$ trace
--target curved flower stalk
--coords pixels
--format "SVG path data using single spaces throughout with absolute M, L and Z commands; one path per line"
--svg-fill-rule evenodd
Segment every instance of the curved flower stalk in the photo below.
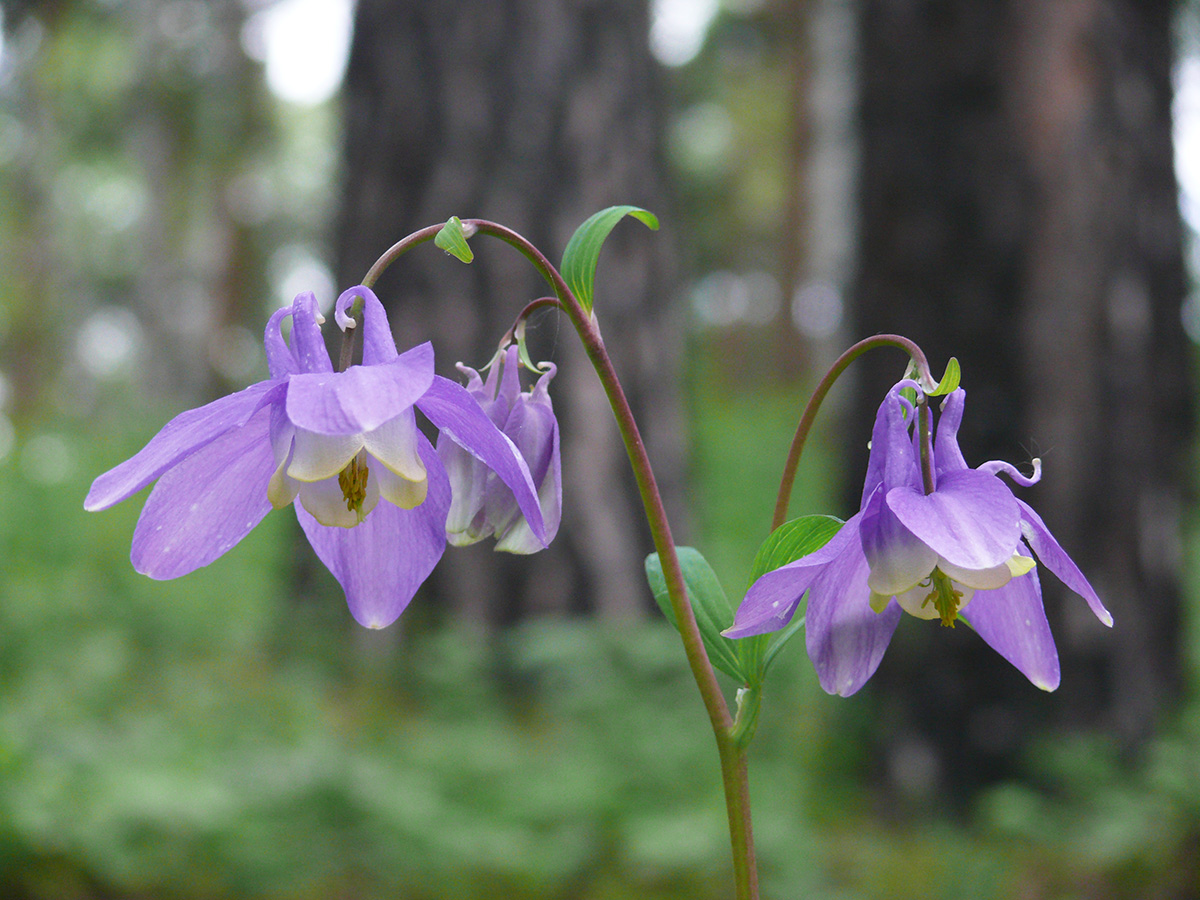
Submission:
M 759 578 L 746 595 L 726 636 L 741 637 L 777 630 L 790 622 L 806 590 L 809 596 L 805 623 L 807 647 L 825 691 L 850 696 L 875 672 L 903 612 L 952 626 L 959 615 L 991 646 L 1043 690 L 1053 691 L 1061 681 L 1058 656 L 1044 611 L 1037 572 L 1031 554 L 1085 600 L 1102 623 L 1111 626 L 1112 618 L 1087 580 L 1055 540 L 1038 515 L 999 479 L 1001 472 L 1026 487 L 1040 480 L 1040 461 L 1034 461 L 1034 476 L 1027 478 L 1006 462 L 990 462 L 971 470 L 956 443 L 966 392 L 956 389 L 945 402 L 931 451 L 929 433 L 914 424 L 927 409 L 921 385 L 905 380 L 891 388 L 877 415 L 860 509 L 825 546 Z M 906 387 L 916 393 L 921 405 L 917 408 L 901 393 Z
M 542 363 L 543 371 L 532 390 L 521 392 L 519 347 L 513 343 L 493 363 L 485 383 L 478 371 L 460 364 L 458 368 L 468 379 L 466 390 L 476 400 L 495 425 L 515 444 L 527 465 L 539 499 L 547 543 L 555 537 L 561 520 L 562 486 L 559 430 L 547 388 L 557 371 L 553 363 Z M 472 544 L 492 535 L 497 539 L 496 550 L 522 554 L 534 553 L 543 546 L 522 512 L 513 492 L 483 461 L 469 453 L 444 431 L 439 437 L 436 448 L 450 478 L 452 497 L 446 528 L 448 542 L 457 546 Z
M 270 378 L 172 419 L 138 454 L 94 480 L 84 508 L 99 511 L 122 501 L 157 479 L 135 529 L 131 557 L 136 570 L 156 579 L 176 578 L 214 561 L 238 543 L 272 509 L 292 504 L 314 551 L 342 585 L 352 615 L 366 627 L 381 628 L 396 620 L 444 552 L 452 489 L 441 459 L 416 424 L 415 409 L 505 484 L 528 525 L 531 541 L 545 547 L 546 531 L 533 482 L 522 455 L 463 386 L 434 374 L 433 348 L 427 343 L 398 354 L 381 304 L 369 289 L 359 286 L 343 293 L 335 305 L 335 318 L 343 331 L 355 325 L 348 311 L 360 300 L 363 305 L 363 364 L 335 372 L 323 341 L 315 297 L 308 291 L 271 316 L 264 334 Z M 290 344 L 281 336 L 281 322 L 293 318 Z

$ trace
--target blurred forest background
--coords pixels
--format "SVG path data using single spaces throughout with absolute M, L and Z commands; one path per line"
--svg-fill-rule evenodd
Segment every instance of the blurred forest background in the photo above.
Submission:
M 847 343 L 880 330 L 902 331 L 924 345 L 937 372 L 955 354 L 970 398 L 962 439 L 968 460 L 1044 458 L 1045 483 L 1024 493 L 1091 578 L 1117 620 L 1110 633 L 1047 576 L 1042 583 L 1063 662 L 1062 688 L 1043 695 L 969 632 L 905 620 L 876 677 L 850 701 L 823 695 L 798 641 L 771 681 L 750 765 L 764 898 L 1192 898 L 1200 895 L 1200 717 L 1193 491 L 1196 225 L 1200 223 L 1200 19 L 1193 4 L 1160 0 L 237 0 L 4 0 L 0 65 L 0 896 L 18 898 L 695 898 L 729 897 L 730 867 L 715 751 L 675 634 L 654 609 L 640 566 L 650 547 L 610 415 L 567 325 L 549 314 L 535 319 L 534 355 L 560 364 L 554 400 L 564 429 L 564 527 L 552 550 L 527 559 L 453 548 L 398 625 L 379 633 L 359 629 L 289 515 L 278 512 L 218 563 L 173 583 L 149 582 L 127 564 L 138 500 L 93 516 L 80 508 L 91 479 L 137 450 L 170 416 L 265 375 L 260 332 L 271 310 L 307 289 L 327 305 L 405 232 L 457 215 L 490 217 L 523 232 L 556 260 L 576 224 L 603 206 L 634 202 L 660 214 L 662 231 L 620 226 L 601 256 L 596 311 L 641 420 L 683 542 L 701 546 L 735 600 L 769 526 L 775 487 L 806 390 Z M 546 291 L 517 253 L 478 241 L 470 268 L 426 247 L 398 262 L 378 285 L 402 347 L 432 337 L 442 374 L 485 362 L 522 304 Z M 853 512 L 874 408 L 904 362 L 879 353 L 834 393 L 795 490 L 792 513 Z

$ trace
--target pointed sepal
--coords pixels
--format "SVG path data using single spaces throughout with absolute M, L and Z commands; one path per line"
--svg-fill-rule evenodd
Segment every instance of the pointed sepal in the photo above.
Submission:
M 776 570 L 825 546 L 837 533 L 844 523 L 834 516 L 809 515 L 788 521 L 773 531 L 757 551 L 752 565 L 751 584 L 766 573 Z M 804 628 L 805 616 L 796 616 L 785 628 L 778 632 L 744 638 L 739 641 L 739 651 L 744 665 L 758 670 L 760 679 L 764 676 L 772 663 L 789 640 Z

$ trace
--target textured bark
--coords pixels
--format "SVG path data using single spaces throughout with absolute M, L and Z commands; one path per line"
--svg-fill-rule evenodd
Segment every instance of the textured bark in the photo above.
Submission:
M 969 402 L 961 440 L 968 460 L 1044 458 L 1044 483 L 1023 492 L 1089 577 L 1115 616 L 1116 628 L 1107 631 L 1043 569 L 1042 584 L 1063 663 L 1063 685 L 1057 695 L 1041 696 L 964 628 L 951 633 L 906 620 L 875 684 L 894 732 L 892 763 L 914 750 L 935 762 L 926 781 L 968 787 L 1006 772 L 1034 723 L 1107 729 L 1131 748 L 1147 735 L 1179 689 L 1180 515 L 1184 503 L 1192 401 L 1180 315 L 1185 281 L 1171 144 L 1170 3 L 1135 0 L 1027 0 L 899 3 L 873 0 L 862 7 L 862 268 L 855 297 L 856 334 L 898 330 L 920 342 L 937 367 L 954 354 L 962 363 Z M 866 423 L 901 364 L 879 356 L 865 366 L 856 421 Z M 853 451 L 861 463 L 867 423 Z
M 518 230 L 556 261 L 575 227 L 594 211 L 613 204 L 632 203 L 666 214 L 661 139 L 663 119 L 656 67 L 649 54 L 645 0 L 522 0 L 459 2 L 420 0 L 360 0 L 346 84 L 346 187 L 337 250 L 339 282 L 353 285 L 385 248 L 411 230 L 456 216 L 490 218 Z M 508 621 L 537 610 L 592 610 L 621 615 L 645 608 L 648 596 L 640 569 L 649 543 L 621 444 L 602 392 L 565 318 L 536 316 L 535 356 L 554 359 L 561 368 L 552 393 L 563 432 L 564 521 L 554 548 L 527 559 L 515 559 L 482 546 L 448 552 L 425 592 L 489 621 Z M 675 374 L 681 333 L 673 314 L 668 230 L 653 235 L 635 222 L 615 231 L 601 257 L 596 310 L 672 507 L 678 512 L 683 451 Z M 475 239 L 476 262 L 467 267 L 426 246 L 399 262 L 377 284 L 401 346 L 432 338 L 442 374 L 452 377 L 455 360 L 477 367 L 486 363 L 524 303 L 550 291 L 516 251 L 492 240 Z

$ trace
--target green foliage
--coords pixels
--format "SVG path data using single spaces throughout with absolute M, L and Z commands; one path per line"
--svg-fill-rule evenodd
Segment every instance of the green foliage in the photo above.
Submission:
M 626 216 L 633 216 L 652 230 L 658 230 L 658 220 L 652 213 L 640 208 L 626 205 L 609 207 L 594 214 L 578 227 L 564 250 L 561 266 L 561 273 L 568 286 L 586 312 L 592 311 L 595 273 L 601 248 L 608 235 L 620 220 Z
M 468 264 L 473 261 L 474 255 L 467 241 L 461 220 L 456 216 L 452 216 L 437 234 L 434 240 L 436 246 L 463 262 Z
M 712 664 L 739 682 L 748 681 L 740 664 L 736 641 L 723 636 L 721 632 L 733 624 L 734 612 L 713 570 L 700 552 L 690 547 L 677 547 L 676 551 L 683 573 L 689 601 L 692 607 L 700 633 Z M 678 623 L 671 603 L 659 553 L 649 554 L 645 561 L 646 575 L 657 604 L 671 623 L 678 629 Z
M 289 586 L 296 527 L 289 513 L 272 513 L 243 543 L 213 565 L 176 581 L 154 582 L 131 571 L 127 552 L 140 498 L 99 514 L 80 508 L 91 476 L 141 445 L 165 413 L 152 409 L 120 416 L 120 438 L 101 441 L 62 422 L 29 424 L 0 470 L 0 544 L 6 563 L 0 586 L 0 881 L 5 894 L 34 900 L 99 896 L 197 898 L 397 897 L 448 900 L 495 896 L 524 900 L 724 899 L 731 879 L 718 770 L 704 713 L 672 629 L 664 623 L 539 622 L 498 635 L 457 627 L 407 635 L 401 626 L 375 634 L 353 626 L 336 585 L 300 596 Z M 779 825 L 769 881 L 788 897 L 812 886 L 815 869 L 794 853 L 814 840 L 788 804 L 807 792 L 788 742 L 779 742 L 758 768 L 778 796 L 761 807 Z M 62 439 L 72 466 L 65 480 L 47 482 L 27 447 L 45 433 Z

